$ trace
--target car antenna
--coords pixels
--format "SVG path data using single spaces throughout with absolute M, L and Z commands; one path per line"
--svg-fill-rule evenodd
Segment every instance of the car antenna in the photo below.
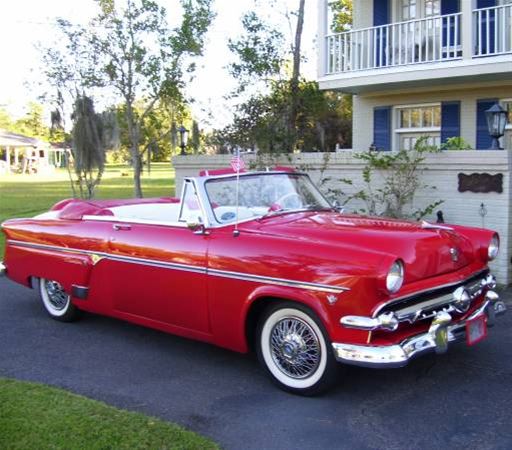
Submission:
M 241 234 L 238 229 L 239 215 L 239 178 L 240 170 L 245 168 L 245 164 L 240 155 L 240 149 L 238 146 L 235 150 L 235 154 L 231 160 L 231 166 L 236 172 L 236 211 L 235 228 L 233 232 L 233 237 L 237 237 Z

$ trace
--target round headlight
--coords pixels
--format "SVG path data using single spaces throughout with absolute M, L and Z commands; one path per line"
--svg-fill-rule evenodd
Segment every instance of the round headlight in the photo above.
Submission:
M 389 271 L 386 277 L 386 286 L 387 290 L 391 293 L 395 293 L 401 288 L 404 278 L 404 268 L 403 264 L 400 260 L 396 260 L 391 266 Z
M 497 257 L 499 250 L 499 238 L 497 234 L 494 234 L 490 242 L 488 249 L 488 258 L 489 260 L 493 260 Z

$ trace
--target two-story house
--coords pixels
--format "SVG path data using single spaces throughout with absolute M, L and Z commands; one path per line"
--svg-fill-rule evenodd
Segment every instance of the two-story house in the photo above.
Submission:
M 319 82 L 321 89 L 339 90 L 354 95 L 353 112 L 353 149 L 359 151 L 368 149 L 373 142 L 379 150 L 411 149 L 420 136 L 427 135 L 432 144 L 440 145 L 450 137 L 460 136 L 475 149 L 484 150 L 490 147 L 491 139 L 488 133 L 485 111 L 498 102 L 512 113 L 512 0 L 353 0 L 353 25 L 350 31 L 342 33 L 331 33 L 332 18 L 328 0 L 319 0 Z M 509 124 L 501 145 L 512 150 L 512 128 Z

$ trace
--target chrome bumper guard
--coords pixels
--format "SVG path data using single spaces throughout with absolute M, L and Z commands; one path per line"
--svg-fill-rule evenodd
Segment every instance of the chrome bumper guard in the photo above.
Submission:
M 0 277 L 5 276 L 6 272 L 6 270 L 7 270 L 5 265 L 0 260 Z
M 429 352 L 446 353 L 449 343 L 466 339 L 466 322 L 482 316 L 487 316 L 487 326 L 493 326 L 496 317 L 505 313 L 507 309 L 505 304 L 494 291 L 488 291 L 483 304 L 463 321 L 451 325 L 451 315 L 444 311 L 438 312 L 433 319 L 428 332 L 409 338 L 399 344 L 387 346 L 370 346 L 336 343 L 332 344 L 335 356 L 338 362 L 366 367 L 383 368 L 389 368 L 404 367 L 411 359 Z

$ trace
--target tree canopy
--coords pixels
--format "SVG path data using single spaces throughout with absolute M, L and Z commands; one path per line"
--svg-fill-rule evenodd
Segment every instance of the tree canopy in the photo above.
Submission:
M 155 109 L 184 102 L 182 90 L 188 78 L 195 70 L 194 57 L 202 55 L 205 35 L 214 16 L 211 7 L 212 0 L 183 0 L 179 1 L 181 22 L 171 29 L 167 21 L 167 11 L 154 0 L 128 0 L 121 6 L 113 0 L 96 0 L 100 11 L 87 27 L 81 27 L 62 20 L 58 22 L 66 43 L 66 52 L 53 49 L 45 50 L 45 56 L 48 66 L 47 75 L 59 94 L 66 89 L 75 98 L 79 95 L 106 91 L 115 94 L 122 104 L 121 109 L 124 115 L 123 121 L 134 171 L 134 192 L 137 197 L 143 196 L 140 178 L 142 167 L 142 159 L 148 148 L 144 143 L 144 136 L 147 132 L 146 126 L 155 130 L 153 118 Z M 155 142 L 169 137 L 169 128 L 151 139 Z M 72 62 L 62 69 L 62 63 L 68 60 Z

